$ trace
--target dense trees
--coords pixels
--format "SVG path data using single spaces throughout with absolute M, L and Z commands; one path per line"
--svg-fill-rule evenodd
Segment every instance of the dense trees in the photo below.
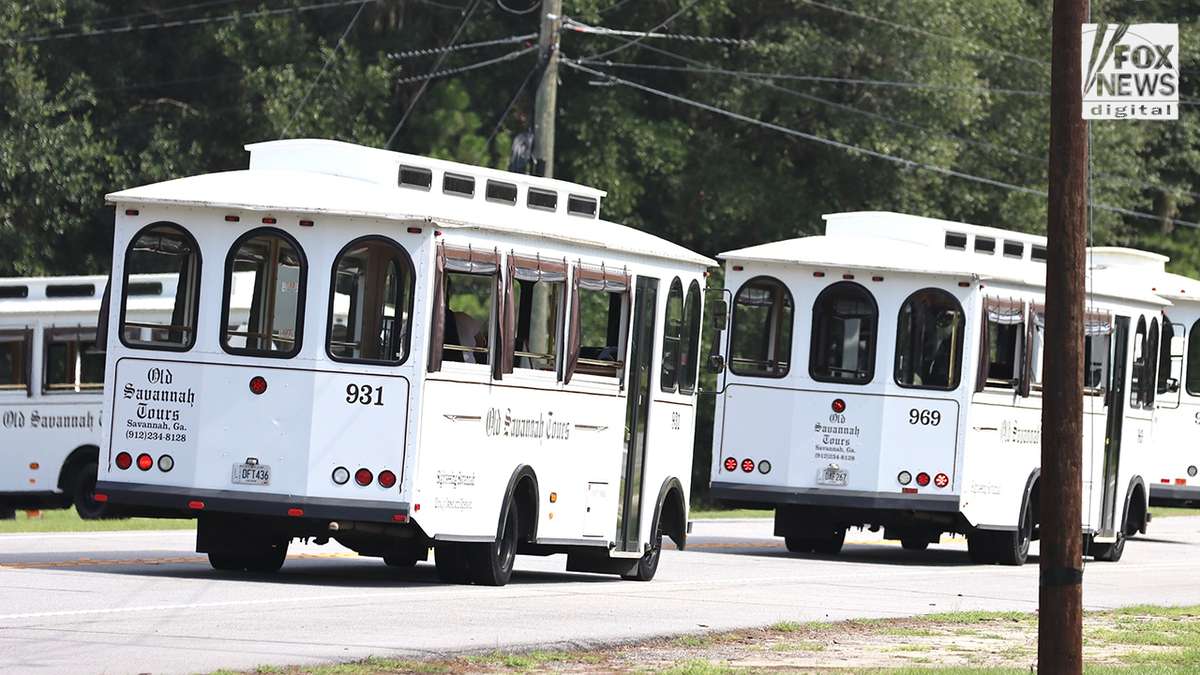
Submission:
M 727 43 L 604 36 L 568 30 L 562 36 L 563 55 L 587 69 L 561 68 L 556 176 L 609 189 L 605 214 L 711 254 L 738 244 L 819 232 L 822 212 L 859 209 L 888 209 L 1036 232 L 1045 230 L 1045 197 L 940 172 L 934 167 L 1038 192 L 1045 190 L 1049 75 L 1049 1 L 1000 0 L 982 5 L 941 0 L 705 0 L 565 0 L 565 12 L 581 24 L 644 31 L 675 15 L 663 32 L 751 41 Z M 111 216 L 102 195 L 114 189 L 178 176 L 245 166 L 244 143 L 313 135 L 383 147 L 414 99 L 436 55 L 412 56 L 404 52 L 533 33 L 539 22 L 534 0 L 378 0 L 339 4 L 297 0 L 33 0 L 0 8 L 0 274 L 65 274 L 106 270 Z M 1172 255 L 1175 272 L 1200 274 L 1196 177 L 1199 128 L 1187 99 L 1179 122 L 1099 122 L 1092 125 L 1094 203 L 1155 215 L 1158 220 L 1097 208 L 1093 218 L 1096 243 L 1143 246 Z M 536 60 L 531 54 L 432 81 L 391 145 L 393 149 L 506 167 L 510 139 L 529 125 L 534 84 L 513 99 Z M 1196 62 L 1195 8 L 1183 2 L 1154 5 L 1124 0 L 1094 7 L 1096 19 L 1179 22 L 1183 98 L 1190 99 Z M 478 63 L 525 47 L 511 43 L 450 53 L 441 70 Z M 778 127 L 767 128 L 587 73 L 593 70 Z M 842 144 L 835 147 L 779 128 Z

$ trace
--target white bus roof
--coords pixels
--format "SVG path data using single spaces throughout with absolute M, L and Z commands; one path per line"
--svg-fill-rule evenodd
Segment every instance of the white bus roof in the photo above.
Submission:
M 839 267 L 923 274 L 959 275 L 981 280 L 1006 281 L 1041 287 L 1045 284 L 1046 237 L 995 228 L 890 212 L 851 212 L 825 215 L 827 234 L 786 240 L 739 249 L 718 254 L 721 260 Z M 1110 297 L 1134 299 L 1153 304 L 1168 304 L 1142 287 L 1134 291 L 1114 277 L 1090 279 L 1090 292 Z
M 442 229 L 468 228 L 548 238 L 603 249 L 610 249 L 708 266 L 716 265 L 715 261 L 648 233 L 599 219 L 600 201 L 606 192 L 569 182 L 514 173 L 327 140 L 299 139 L 246 145 L 251 154 L 249 169 L 198 175 L 114 192 L 106 196 L 108 203 L 177 205 L 235 209 L 271 213 L 296 213 L 316 217 L 327 215 L 373 218 L 401 222 L 432 222 Z M 556 205 L 553 210 L 529 202 L 531 195 L 552 199 Z
M 1094 273 L 1106 275 L 1174 302 L 1200 302 L 1200 280 L 1168 272 L 1164 268 L 1169 260 L 1168 256 L 1141 250 L 1119 247 L 1093 247 L 1088 249 L 1089 267 Z
M 98 313 L 108 279 L 106 275 L 84 275 L 78 276 L 0 278 L 0 316 L 9 315 L 91 313 Z M 131 297 L 130 309 L 152 311 L 161 310 L 169 312 L 174 307 L 177 276 L 173 274 L 144 274 L 131 277 L 131 284 L 146 284 Z

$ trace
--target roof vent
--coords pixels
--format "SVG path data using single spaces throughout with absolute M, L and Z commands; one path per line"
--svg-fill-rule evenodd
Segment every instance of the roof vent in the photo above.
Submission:
M 992 255 L 995 253 L 995 246 L 996 242 L 994 238 L 990 237 L 975 236 L 974 251 L 981 254 Z
M 945 246 L 947 249 L 966 250 L 967 236 L 963 233 L 947 232 L 945 235 Z
M 515 184 L 501 182 L 492 180 L 487 180 L 485 198 L 489 201 L 515 205 L 518 199 L 518 190 Z
M 1046 246 L 1036 245 L 1031 246 L 1031 260 L 1038 262 L 1046 262 L 1047 258 L 1047 250 Z
M 1024 243 L 1020 242 L 1015 242 L 1005 240 L 1003 248 L 1003 252 L 1006 257 L 1017 258 L 1024 258 Z
M 454 194 L 467 197 L 473 197 L 475 192 L 475 177 L 458 174 L 447 173 L 444 177 L 443 182 L 443 192 L 449 194 Z
M 595 218 L 597 213 L 598 199 L 574 195 L 570 195 L 568 199 L 568 214 L 583 216 L 590 218 Z
M 557 207 L 557 194 L 555 191 L 533 188 L 529 188 L 528 192 L 527 203 L 529 208 L 551 211 L 555 211 Z
M 126 285 L 128 295 L 133 296 L 162 296 L 163 286 L 161 282 L 133 282 Z
M 0 286 L 0 299 L 28 298 L 28 286 L 24 285 L 19 285 L 15 286 Z
M 432 181 L 432 171 L 428 169 L 419 167 L 401 165 L 399 168 L 398 186 L 428 191 L 431 187 Z
M 95 284 L 54 284 L 46 286 L 46 297 L 51 298 L 74 297 L 91 297 L 95 295 Z

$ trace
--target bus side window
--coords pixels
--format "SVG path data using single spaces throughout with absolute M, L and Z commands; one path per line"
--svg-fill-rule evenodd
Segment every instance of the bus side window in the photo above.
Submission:
M 813 325 L 809 364 L 810 376 L 816 381 L 861 384 L 867 384 L 873 380 L 878 318 L 878 307 L 872 294 L 857 283 L 845 281 L 832 284 L 819 294 L 813 305 Z
M 900 386 L 929 389 L 950 390 L 957 388 L 961 380 L 961 367 L 963 347 L 965 315 L 957 299 L 943 290 L 930 288 L 918 291 L 905 300 L 899 314 L 895 363 L 895 379 Z
M 506 287 L 506 301 L 513 309 L 512 313 L 505 312 L 505 335 L 512 336 L 505 342 L 505 372 L 511 372 L 508 366 L 539 371 L 558 372 L 561 359 L 562 332 L 565 319 L 566 293 L 566 262 L 510 255 L 508 259 L 508 283 Z
M 682 357 L 681 348 L 682 338 L 681 334 L 683 321 L 683 294 L 681 281 L 677 277 L 672 281 L 668 294 L 666 304 L 666 319 L 664 323 L 660 385 L 663 392 L 674 393 L 679 385 L 679 371 Z
M 680 361 L 679 392 L 689 394 L 695 392 L 698 368 L 700 346 L 699 342 L 701 318 L 701 294 L 699 282 L 693 280 L 690 286 L 684 306 L 684 313 L 682 341 L 680 349 Z
M 359 238 L 346 246 L 339 255 L 333 269 L 332 292 L 328 322 L 327 351 L 333 360 L 398 365 L 406 359 L 409 345 L 408 331 L 415 278 L 411 262 L 406 252 L 395 242 L 379 236 Z
M 27 395 L 32 395 L 30 384 L 30 373 L 32 362 L 30 349 L 33 335 L 31 330 L 10 330 L 0 331 L 0 391 L 25 391 Z
M 263 228 L 248 233 L 235 242 L 227 258 L 223 315 L 222 346 L 229 352 L 284 358 L 294 356 L 300 350 L 307 274 L 307 263 L 297 242 L 284 232 L 269 228 Z
M 1112 314 L 1092 312 L 1087 315 L 1085 326 L 1085 364 L 1084 381 L 1085 393 L 1092 395 L 1105 395 L 1109 376 L 1109 357 L 1111 349 L 1111 336 L 1113 332 Z
M 158 348 L 186 351 L 195 343 L 200 273 L 200 258 L 195 239 L 185 230 L 174 223 L 155 223 L 141 230 L 132 240 L 126 252 L 122 290 L 121 326 L 120 337 L 125 345 L 132 348 Z M 164 291 L 174 287 L 174 295 L 169 313 L 151 317 L 137 315 L 137 304 L 147 285 L 132 275 L 167 274 L 168 278 L 160 288 Z
M 575 373 L 599 376 L 622 380 L 629 319 L 631 277 L 627 272 L 580 266 L 573 269 L 566 355 L 564 366 L 563 382 L 569 382 Z
M 1028 387 L 1021 387 L 1021 364 L 1025 354 L 1025 306 L 1023 302 L 985 297 L 980 358 L 980 370 L 976 389 L 991 388 L 1020 389 L 1021 395 L 1027 395 Z
M 1200 319 L 1191 325 L 1188 337 L 1187 346 L 1185 376 L 1185 388 L 1188 394 L 1194 396 L 1200 396 Z
M 96 348 L 95 329 L 63 328 L 49 328 L 44 333 L 45 350 L 43 372 L 43 391 L 50 392 L 97 390 L 103 388 L 105 357 L 105 352 Z
M 1129 405 L 1134 408 L 1142 408 L 1146 398 L 1143 390 L 1147 383 L 1147 359 L 1149 352 L 1149 338 L 1147 330 L 1147 324 L 1144 316 L 1139 316 L 1135 336 L 1132 344 L 1133 352 Z
M 1172 324 L 1168 316 L 1164 314 L 1163 319 L 1158 360 L 1157 394 L 1165 394 L 1179 391 L 1179 385 L 1178 358 L 1172 359 L 1172 345 L 1176 343 L 1176 339 L 1182 340 L 1182 335 L 1176 335 L 1177 324 Z
M 489 364 L 494 339 L 493 328 L 504 322 L 493 319 L 500 294 L 499 254 L 494 251 L 481 251 L 469 248 L 463 249 L 443 245 L 438 249 L 434 288 L 434 298 L 430 319 L 432 330 L 429 359 L 429 372 L 440 372 L 443 362 L 474 364 Z
M 782 378 L 789 372 L 794 314 L 794 306 L 791 294 L 783 283 L 771 277 L 756 277 L 743 284 L 735 294 L 732 313 L 729 369 L 737 375 Z

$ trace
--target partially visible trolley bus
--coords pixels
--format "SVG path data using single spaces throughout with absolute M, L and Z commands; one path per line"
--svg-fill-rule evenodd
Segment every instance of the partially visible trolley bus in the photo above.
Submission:
M 105 353 L 97 344 L 97 325 L 106 276 L 68 276 L 45 278 L 0 278 L 0 500 L 0 510 L 11 516 L 14 509 L 66 508 L 73 504 L 82 518 L 99 518 L 113 515 L 111 507 L 93 498 L 101 433 Z M 143 274 L 130 283 L 129 321 L 150 320 L 174 297 L 173 279 Z
M 791 551 L 839 552 L 849 526 L 877 527 L 909 549 L 923 549 L 947 532 L 965 533 L 973 561 L 1022 565 L 1038 532 L 1038 496 L 1051 488 L 1040 481 L 1042 363 L 1053 356 L 1043 351 L 1046 238 L 1003 230 L 891 213 L 864 212 L 827 215 L 827 234 L 749 247 L 722 254 L 731 309 L 729 331 L 717 341 L 725 369 L 716 406 L 711 483 L 713 497 L 775 508 L 775 529 Z M 1100 275 L 1091 281 L 1086 326 L 1086 389 L 1083 450 L 1083 533 L 1095 558 L 1117 560 L 1127 536 L 1145 531 L 1147 517 L 1146 459 L 1152 439 L 1161 312 L 1168 302 L 1148 291 L 1109 283 Z
M 198 518 L 197 547 L 218 570 L 278 571 L 292 538 L 333 539 L 358 552 L 403 567 L 425 559 L 432 546 L 438 575 L 446 582 L 503 585 L 510 578 L 515 554 L 567 554 L 567 568 L 649 579 L 656 573 L 663 534 L 682 548 L 686 540 L 704 273 L 715 262 L 654 236 L 600 219 L 601 191 L 569 183 L 328 141 L 292 140 L 249 145 L 250 169 L 190 177 L 117 192 L 107 197 L 116 207 L 110 341 L 98 497 L 154 515 Z M 171 319 L 149 335 L 132 331 L 128 273 L 148 268 L 174 270 L 179 286 Z M 247 314 L 234 317 L 238 294 L 245 294 Z
M 1200 281 L 1180 275 L 1166 272 L 1167 257 L 1156 253 L 1124 248 L 1096 247 L 1089 250 L 1089 263 L 1093 274 L 1111 276 L 1116 282 L 1161 296 L 1172 304 L 1163 314 L 1154 421 L 1154 446 L 1148 457 L 1146 472 L 1151 505 L 1200 507 L 1200 478 L 1197 473 L 1200 462 L 1200 443 L 1195 439 L 1200 427 Z

